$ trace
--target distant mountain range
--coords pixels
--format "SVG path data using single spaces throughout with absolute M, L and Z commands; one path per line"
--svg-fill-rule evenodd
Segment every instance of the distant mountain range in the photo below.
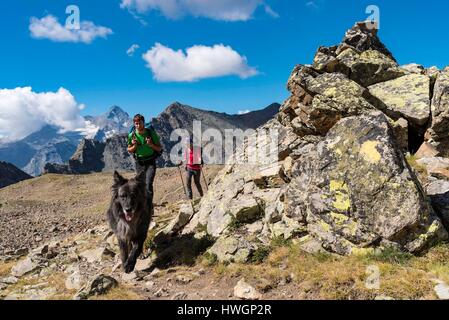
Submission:
M 273 104 L 262 110 L 252 112 L 242 115 L 229 115 L 225 113 L 220 113 L 212 111 L 207 111 L 195 108 L 176 102 L 168 107 L 157 117 L 151 121 L 154 128 L 160 137 L 164 152 L 161 158 L 158 159 L 158 165 L 161 167 L 173 165 L 170 160 L 170 149 L 180 141 L 170 141 L 170 136 L 175 129 L 187 129 L 191 134 L 194 121 L 201 121 L 201 126 L 202 132 L 210 128 L 218 129 L 222 134 L 227 129 L 254 129 L 272 119 L 279 109 L 280 104 Z M 85 139 L 81 142 L 72 158 L 64 165 L 48 163 L 45 168 L 45 173 L 58 173 L 65 174 L 69 173 L 78 174 L 93 172 L 119 170 L 134 170 L 134 161 L 127 151 L 127 134 L 118 134 L 106 139 L 106 142 L 97 142 L 89 139 Z
M 0 160 L 8 162 L 12 164 L 33 176 L 37 176 L 41 174 L 46 164 L 51 163 L 62 164 L 68 161 L 73 155 L 82 139 L 86 138 L 104 142 L 109 137 L 128 131 L 132 121 L 127 113 L 117 106 L 113 106 L 104 114 L 97 117 L 86 116 L 86 129 L 79 131 L 61 133 L 58 127 L 48 125 L 19 141 L 11 143 L 0 144 Z
M 30 175 L 37 176 L 43 173 L 47 165 L 47 172 L 56 172 L 67 173 L 73 171 L 81 171 L 86 172 L 116 169 L 132 169 L 134 165 L 132 159 L 126 151 L 126 141 L 122 141 L 132 125 L 132 120 L 129 115 L 118 106 L 113 106 L 104 114 L 96 117 L 86 116 L 86 128 L 79 131 L 61 133 L 57 127 L 48 125 L 23 139 L 12 143 L 0 144 L 0 161 L 9 162 Z M 190 131 L 194 120 L 202 121 L 202 129 L 215 128 L 219 130 L 239 128 L 243 130 L 250 128 L 256 128 L 269 120 L 278 112 L 280 105 L 275 103 L 262 110 L 251 112 L 241 115 L 232 115 L 198 109 L 176 102 L 167 107 L 158 117 L 153 119 L 152 124 L 160 136 L 163 142 L 164 150 L 169 150 L 177 142 L 171 143 L 169 138 L 172 131 L 177 128 L 184 128 Z M 169 164 L 169 154 L 164 154 L 159 165 L 164 166 Z M 88 164 L 86 158 L 97 163 Z M 103 155 L 100 160 L 98 154 Z
M 157 118 L 153 119 L 152 125 L 161 138 L 165 152 L 160 161 L 159 165 L 164 166 L 170 163 L 169 156 L 169 152 L 174 145 L 179 141 L 170 141 L 170 136 L 173 130 L 180 128 L 185 129 L 192 133 L 193 121 L 201 121 L 201 128 L 203 132 L 210 128 L 219 130 L 224 135 L 225 129 L 239 129 L 244 130 L 257 128 L 273 118 L 279 112 L 280 104 L 274 103 L 261 110 L 251 112 L 241 115 L 231 115 L 224 113 L 220 113 L 212 111 L 207 111 L 195 108 L 175 102 L 163 111 Z

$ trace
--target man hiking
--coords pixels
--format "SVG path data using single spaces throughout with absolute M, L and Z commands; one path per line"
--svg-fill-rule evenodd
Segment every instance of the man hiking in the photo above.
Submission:
M 162 150 L 159 137 L 155 131 L 150 125 L 149 129 L 145 127 L 145 119 L 142 115 L 138 114 L 133 117 L 134 127 L 128 136 L 128 152 L 134 155 L 136 167 L 136 172 L 140 173 L 143 169 L 146 173 L 146 185 L 150 195 L 150 201 L 152 204 L 153 198 L 153 184 L 156 172 L 156 159 Z
M 187 173 L 187 195 L 190 200 L 194 199 L 193 198 L 192 187 L 192 176 L 196 187 L 201 197 L 203 197 L 203 192 L 200 180 L 202 171 L 203 160 L 202 159 L 202 147 L 194 147 L 192 138 L 189 138 L 188 143 L 185 154 L 184 160 L 186 164 L 185 168 Z

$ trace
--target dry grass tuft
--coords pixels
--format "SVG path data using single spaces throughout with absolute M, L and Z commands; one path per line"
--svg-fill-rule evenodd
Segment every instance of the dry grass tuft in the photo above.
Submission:
M 7 276 L 11 273 L 11 269 L 13 268 L 16 263 L 17 265 L 17 261 L 7 261 L 9 262 L 0 263 L 0 277 L 4 277 Z
M 143 297 L 139 295 L 131 289 L 127 287 L 123 286 L 119 286 L 110 290 L 109 292 L 103 295 L 91 297 L 90 300 L 141 300 L 144 298 Z
M 301 250 L 297 245 L 292 244 L 288 246 L 274 248 L 262 264 L 228 264 L 218 263 L 211 269 L 220 277 L 243 277 L 262 291 L 275 288 L 281 280 L 291 277 L 293 282 L 299 289 L 299 298 L 303 299 L 330 300 L 371 300 L 379 296 L 386 296 L 396 299 L 416 300 L 423 299 L 436 299 L 431 278 L 436 277 L 449 282 L 449 267 L 446 263 L 449 259 L 449 244 L 441 245 L 432 249 L 428 254 L 422 257 L 416 257 L 409 254 L 392 250 L 387 250 L 370 255 L 341 257 L 329 254 L 309 254 Z M 370 280 L 374 274 L 372 270 L 379 270 L 379 288 L 372 288 Z

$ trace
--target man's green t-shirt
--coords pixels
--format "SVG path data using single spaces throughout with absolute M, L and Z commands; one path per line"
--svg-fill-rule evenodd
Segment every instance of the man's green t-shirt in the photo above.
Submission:
M 154 144 L 158 144 L 160 143 L 160 139 L 156 132 L 153 130 L 145 129 L 145 133 L 142 135 L 137 132 L 137 129 L 135 132 L 136 140 L 138 141 L 138 145 L 136 153 L 137 159 L 143 161 L 149 159 L 155 155 L 155 151 L 147 144 L 145 140 L 147 137 L 151 137 L 152 140 Z M 131 146 L 132 144 L 133 137 L 133 133 L 128 134 L 128 145 Z

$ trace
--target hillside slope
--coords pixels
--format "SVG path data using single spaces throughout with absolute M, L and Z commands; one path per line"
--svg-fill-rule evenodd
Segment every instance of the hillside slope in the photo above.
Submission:
M 105 217 L 110 199 L 110 188 L 112 184 L 112 173 L 97 173 L 88 175 L 61 175 L 49 174 L 15 184 L 0 190 L 0 252 L 0 256 L 6 251 L 14 250 L 22 248 L 33 248 L 48 240 L 60 239 L 81 232 L 105 222 Z M 174 203 L 185 198 L 178 168 L 166 168 L 157 170 L 154 184 L 156 211 L 170 203 Z M 220 166 L 209 166 L 205 168 L 207 180 L 212 180 L 220 169 Z M 126 173 L 125 176 L 130 177 L 135 173 Z M 185 182 L 184 172 L 182 173 Z
M 24 172 L 13 165 L 9 163 L 0 161 L 0 189 L 24 180 L 32 178 L 32 177 Z

